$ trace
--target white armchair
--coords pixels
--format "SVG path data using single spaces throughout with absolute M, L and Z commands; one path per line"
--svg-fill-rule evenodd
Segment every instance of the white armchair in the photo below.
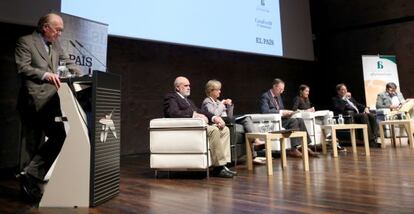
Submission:
M 207 125 L 204 120 L 197 118 L 159 118 L 151 120 L 149 129 L 150 133 L 150 167 L 154 169 L 157 177 L 157 170 L 176 171 L 199 170 L 205 170 L 209 178 L 209 166 L 211 166 L 211 161 L 207 136 Z
M 322 131 L 320 125 L 327 124 L 327 119 L 333 117 L 333 112 L 328 110 L 319 110 L 321 111 L 309 112 L 303 111 L 295 114 L 291 117 L 298 118 L 302 118 L 304 121 L 307 130 L 312 142 L 310 144 L 312 145 L 321 144 Z
M 272 128 L 271 132 L 272 131 L 282 130 L 282 119 L 280 114 L 247 114 L 244 116 L 249 116 L 251 117 L 253 122 L 258 128 L 260 131 L 261 127 L 260 126 L 265 125 L 260 123 L 266 121 L 271 123 L 266 125 L 270 125 Z M 277 142 L 279 141 L 274 141 L 272 145 L 272 150 L 280 150 L 280 144 Z M 290 148 L 290 142 L 286 141 L 287 147 L 288 148 Z

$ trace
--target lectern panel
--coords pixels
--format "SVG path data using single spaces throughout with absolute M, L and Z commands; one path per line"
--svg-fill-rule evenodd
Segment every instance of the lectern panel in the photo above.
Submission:
M 116 88 L 120 84 L 115 84 L 115 86 L 107 79 L 103 79 L 98 77 L 98 83 L 96 88 L 94 88 L 95 93 L 94 102 L 94 116 L 95 124 L 92 138 L 94 138 L 94 142 L 92 150 L 94 160 L 91 164 L 91 179 L 93 179 L 91 187 L 91 206 L 95 206 L 113 197 L 119 193 L 120 161 L 120 143 L 121 135 L 120 131 L 121 105 L 121 93 L 120 88 Z

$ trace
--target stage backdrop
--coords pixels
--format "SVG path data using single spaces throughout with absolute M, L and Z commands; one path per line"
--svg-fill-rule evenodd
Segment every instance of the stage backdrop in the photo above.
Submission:
M 385 91 L 385 87 L 386 83 L 390 82 L 394 82 L 398 87 L 399 85 L 398 72 L 396 62 L 396 56 L 392 55 L 362 55 L 363 72 L 366 102 L 366 105 L 373 109 L 375 108 L 377 94 L 381 92 Z
M 65 28 L 60 40 L 62 46 L 67 52 L 70 58 L 76 62 L 82 69 L 83 74 L 88 74 L 89 70 L 93 71 L 94 70 L 106 71 L 107 46 L 108 36 L 108 26 L 109 25 L 62 13 L 62 17 L 64 21 Z

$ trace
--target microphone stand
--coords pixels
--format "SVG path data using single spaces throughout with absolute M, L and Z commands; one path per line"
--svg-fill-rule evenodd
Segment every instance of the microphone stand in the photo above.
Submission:
M 99 65 L 101 65 L 105 68 L 106 72 L 109 72 L 109 70 L 106 65 L 102 62 L 83 45 L 77 40 L 75 40 L 76 43 L 88 53 L 95 59 L 101 64 Z

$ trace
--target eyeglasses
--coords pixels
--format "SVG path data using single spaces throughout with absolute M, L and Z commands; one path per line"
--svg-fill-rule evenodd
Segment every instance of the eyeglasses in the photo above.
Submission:
M 57 32 L 58 33 L 62 33 L 63 31 L 63 29 L 62 28 L 58 28 L 52 27 L 49 23 L 47 26 L 51 29 Z

